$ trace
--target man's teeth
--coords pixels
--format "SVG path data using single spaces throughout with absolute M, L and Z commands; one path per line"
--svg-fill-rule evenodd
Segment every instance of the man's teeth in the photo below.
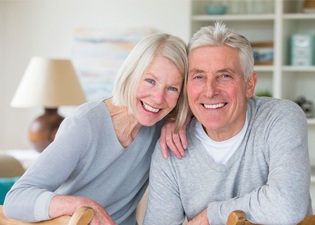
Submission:
M 204 104 L 204 107 L 208 109 L 214 109 L 222 107 L 226 104 L 223 103 L 218 103 L 220 104 L 216 104 L 210 105 Z
M 154 112 L 155 112 L 155 113 L 159 111 L 159 109 L 154 108 L 144 103 L 143 104 L 144 108 L 149 111 Z

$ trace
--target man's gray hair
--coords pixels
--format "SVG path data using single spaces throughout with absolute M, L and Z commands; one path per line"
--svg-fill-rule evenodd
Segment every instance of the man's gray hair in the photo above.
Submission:
M 235 49 L 239 52 L 240 61 L 245 81 L 247 80 L 254 70 L 254 63 L 253 50 L 249 41 L 243 36 L 234 32 L 226 27 L 224 23 L 217 21 L 214 26 L 209 26 L 203 27 L 198 31 L 194 35 L 190 41 L 188 45 L 188 54 L 193 50 L 200 47 L 207 46 L 215 46 L 226 45 L 231 47 Z

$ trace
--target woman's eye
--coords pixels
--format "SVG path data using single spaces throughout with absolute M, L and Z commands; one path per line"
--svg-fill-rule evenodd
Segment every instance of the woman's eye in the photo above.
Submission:
M 146 79 L 146 80 L 148 83 L 155 84 L 155 81 L 152 79 Z
M 178 92 L 178 88 L 174 87 L 168 87 L 168 90 L 174 91 Z

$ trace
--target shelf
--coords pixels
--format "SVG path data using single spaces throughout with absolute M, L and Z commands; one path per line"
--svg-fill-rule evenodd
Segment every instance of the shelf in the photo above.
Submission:
M 254 69 L 255 71 L 260 72 L 273 72 L 274 68 L 274 66 L 270 65 L 272 66 L 255 66 Z
M 301 13 L 292 13 L 290 14 L 285 14 L 283 15 L 283 19 L 301 20 L 306 20 L 310 19 L 311 20 L 315 19 L 315 14 Z
M 283 66 L 282 69 L 282 71 L 287 72 L 315 72 L 315 66 Z
M 231 14 L 219 15 L 204 15 L 200 14 L 202 15 L 193 15 L 192 17 L 192 21 L 213 21 L 217 20 L 228 21 L 234 21 L 232 22 L 241 21 L 248 21 L 246 22 L 253 21 L 271 21 L 275 19 L 275 15 L 273 14 L 262 14 L 236 15 Z

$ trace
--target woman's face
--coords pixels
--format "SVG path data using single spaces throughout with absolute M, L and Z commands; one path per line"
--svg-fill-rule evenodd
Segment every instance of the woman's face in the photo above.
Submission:
M 145 71 L 141 78 L 136 91 L 136 103 L 135 116 L 140 124 L 145 126 L 149 126 L 153 125 L 157 122 L 164 118 L 167 114 L 173 110 L 177 103 L 180 93 L 182 85 L 183 79 L 183 75 L 179 71 L 173 62 L 166 58 L 162 56 L 156 56 L 148 67 Z

